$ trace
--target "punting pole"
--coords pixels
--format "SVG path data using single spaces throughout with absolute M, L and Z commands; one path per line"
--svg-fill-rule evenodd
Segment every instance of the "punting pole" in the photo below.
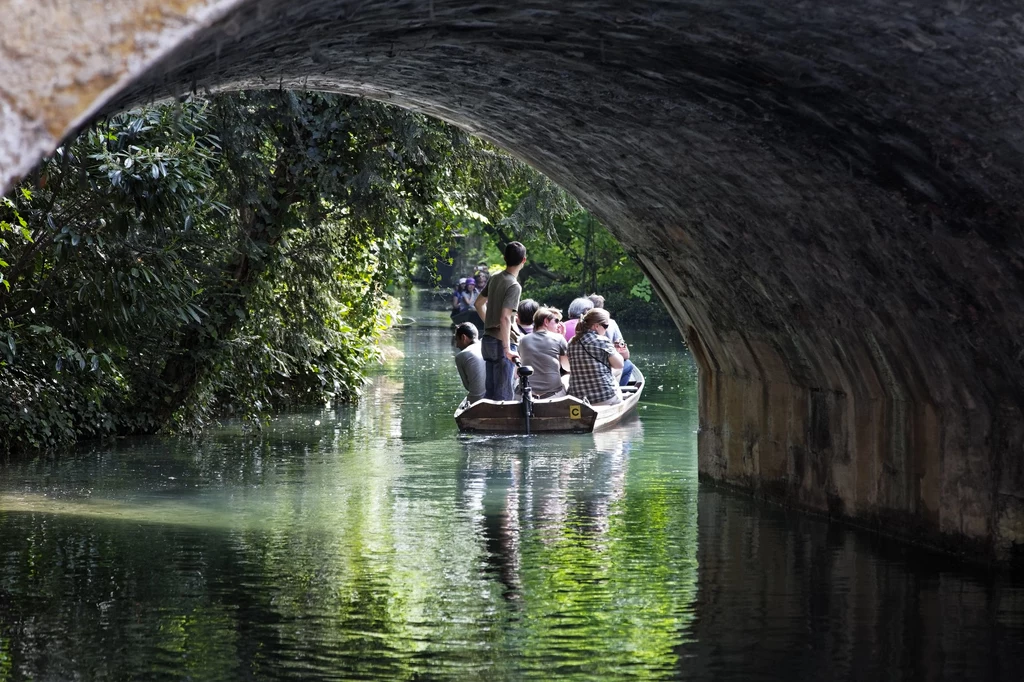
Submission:
M 533 370 L 531 366 L 525 365 L 524 366 L 518 358 L 515 363 L 518 369 L 518 374 L 520 378 L 522 395 L 522 407 L 525 424 L 526 435 L 531 435 L 531 422 L 533 402 L 532 393 L 532 389 L 529 383 L 529 377 L 533 374 Z

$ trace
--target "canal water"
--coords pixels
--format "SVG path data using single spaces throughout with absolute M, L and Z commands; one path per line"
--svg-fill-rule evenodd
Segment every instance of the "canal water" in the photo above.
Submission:
M 828 680 L 1024 680 L 1024 586 L 1007 576 L 974 571 L 878 538 L 697 485 L 695 366 L 674 330 L 629 333 L 633 355 L 650 382 L 636 416 L 606 433 L 535 437 L 459 435 L 451 415 L 461 397 L 444 312 L 412 309 L 416 322 L 395 335 L 396 358 L 368 385 L 359 406 L 281 414 L 257 437 L 230 423 L 199 442 L 137 439 L 68 456 L 0 465 L 0 682 L 11 680 Z

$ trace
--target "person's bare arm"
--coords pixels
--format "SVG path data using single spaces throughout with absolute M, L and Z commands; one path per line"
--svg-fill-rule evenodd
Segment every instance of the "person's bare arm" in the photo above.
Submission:
M 474 302 L 474 306 L 478 314 L 482 320 L 486 320 L 486 311 L 487 297 L 481 293 Z
M 519 356 L 517 352 L 511 350 L 510 345 L 511 320 L 516 311 L 508 308 L 503 308 L 500 323 L 499 337 L 501 341 L 506 356 L 510 361 L 514 361 Z
M 622 356 L 618 352 L 614 352 L 608 355 L 608 359 L 610 367 L 614 369 L 622 369 L 624 366 L 624 360 Z
M 559 358 L 561 368 L 568 373 L 570 370 L 569 362 L 566 354 L 561 354 Z

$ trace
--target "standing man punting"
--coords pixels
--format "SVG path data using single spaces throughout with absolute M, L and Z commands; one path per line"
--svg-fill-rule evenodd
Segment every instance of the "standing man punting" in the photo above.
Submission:
M 485 397 L 494 400 L 514 400 L 514 360 L 518 358 L 516 350 L 517 335 L 513 332 L 513 319 L 519 305 L 522 288 L 516 278 L 526 261 L 526 249 L 520 242 L 515 241 L 506 245 L 504 252 L 505 270 L 490 277 L 475 303 L 475 308 L 485 324 L 485 334 L 482 341 L 482 353 L 486 366 L 486 384 Z M 488 301 L 493 301 L 493 305 L 488 305 Z

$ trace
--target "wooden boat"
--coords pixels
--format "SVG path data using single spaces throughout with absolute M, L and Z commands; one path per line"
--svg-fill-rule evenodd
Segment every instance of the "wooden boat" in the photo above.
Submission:
M 452 325 L 456 326 L 464 322 L 471 322 L 476 326 L 482 335 L 485 330 L 484 323 L 475 309 L 460 311 L 461 312 L 451 311 L 450 316 L 452 321 Z
M 528 433 L 548 433 L 554 432 L 585 433 L 607 428 L 617 423 L 637 405 L 646 381 L 640 371 L 634 368 L 632 380 L 629 385 L 622 387 L 623 401 L 619 404 L 604 406 L 591 406 L 588 402 L 572 396 L 533 400 Z M 453 414 L 461 432 L 510 433 L 527 433 L 527 426 L 522 401 L 498 401 L 483 399 L 470 404 L 467 397 Z

